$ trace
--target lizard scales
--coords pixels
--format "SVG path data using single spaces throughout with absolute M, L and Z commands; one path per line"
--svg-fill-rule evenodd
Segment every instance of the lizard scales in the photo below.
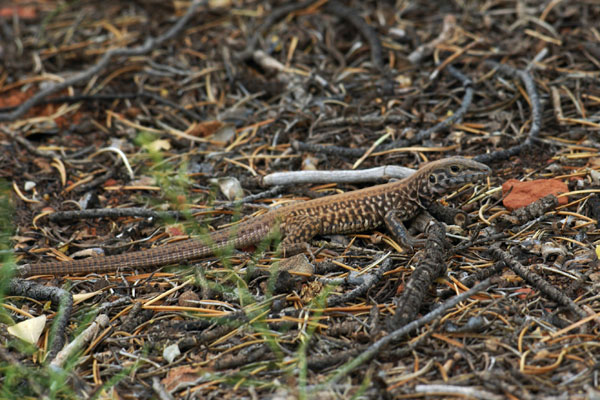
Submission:
M 191 239 L 150 249 L 102 257 L 92 257 L 84 259 L 27 264 L 20 266 L 18 272 L 20 276 L 42 275 L 46 274 L 57 275 L 110 272 L 122 269 L 158 267 L 203 258 L 228 247 L 242 248 L 260 242 L 277 228 L 283 237 L 281 248 L 285 254 L 295 253 L 303 249 L 312 237 L 321 234 L 347 233 L 372 229 L 385 224 L 392 231 L 400 236 L 404 233 L 402 222 L 411 219 L 442 195 L 467 183 L 478 181 L 490 173 L 489 166 L 461 157 L 452 157 L 425 164 L 411 176 L 398 181 L 284 206 L 240 223 L 232 227 L 213 232 L 209 236 L 209 240 Z

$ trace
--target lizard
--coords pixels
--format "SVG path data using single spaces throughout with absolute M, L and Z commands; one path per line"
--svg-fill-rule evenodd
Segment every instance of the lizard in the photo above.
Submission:
M 285 205 L 258 216 L 252 217 L 237 224 L 208 234 L 208 240 L 194 238 L 148 249 L 120 254 L 65 261 L 54 261 L 21 265 L 16 269 L 19 276 L 46 275 L 62 275 L 82 273 L 103 273 L 126 269 L 159 267 L 204 258 L 229 247 L 242 248 L 255 244 L 277 231 L 283 237 L 278 249 L 284 256 L 300 252 L 308 247 L 308 242 L 317 235 L 340 234 L 370 230 L 384 225 L 403 247 L 411 249 L 413 243 L 403 224 L 425 210 L 444 194 L 467 184 L 478 181 L 489 175 L 491 170 L 487 165 L 462 157 L 452 157 L 426 163 L 413 174 L 400 180 L 361 189 Z

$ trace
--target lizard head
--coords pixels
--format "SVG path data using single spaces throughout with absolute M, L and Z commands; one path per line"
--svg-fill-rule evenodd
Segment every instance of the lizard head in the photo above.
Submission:
M 432 201 L 447 192 L 458 188 L 467 183 L 474 182 L 482 179 L 490 174 L 491 170 L 487 165 L 468 159 L 461 157 L 452 157 L 428 163 L 421 167 L 416 174 L 419 178 L 420 184 L 420 197 L 426 201 Z

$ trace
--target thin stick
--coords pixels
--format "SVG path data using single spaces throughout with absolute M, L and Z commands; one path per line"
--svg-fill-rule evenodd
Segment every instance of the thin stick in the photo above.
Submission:
M 477 284 L 472 288 L 451 299 L 426 315 L 421 318 L 410 323 L 394 331 L 387 336 L 377 341 L 361 354 L 353 360 L 345 364 L 339 368 L 337 373 L 328 381 L 328 384 L 334 384 L 356 368 L 374 357 L 379 353 L 389 344 L 393 341 L 397 340 L 428 323 L 443 315 L 443 313 L 475 294 L 486 289 L 493 284 L 489 278 Z

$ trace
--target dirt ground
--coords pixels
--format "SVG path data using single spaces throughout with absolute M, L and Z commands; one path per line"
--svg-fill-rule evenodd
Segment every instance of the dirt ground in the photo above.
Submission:
M 2 259 L 0 339 L 0 398 L 397 399 L 599 399 L 600 332 L 600 227 L 600 143 L 600 3 L 594 0 L 386 1 L 102 1 L 0 1 L 0 255 Z M 356 171 L 385 166 L 418 168 L 427 162 L 453 156 L 470 157 L 491 167 L 492 175 L 439 198 L 443 224 L 426 225 L 421 216 L 407 225 L 411 234 L 426 245 L 407 250 L 386 228 L 315 238 L 301 255 L 285 259 L 276 251 L 279 238 L 202 259 L 156 268 L 18 278 L 14 266 L 82 257 L 131 253 L 206 234 L 290 201 L 303 201 L 380 184 L 407 171 L 345 182 L 334 172 L 316 178 L 313 171 Z M 300 172 L 274 183 L 272 173 Z

